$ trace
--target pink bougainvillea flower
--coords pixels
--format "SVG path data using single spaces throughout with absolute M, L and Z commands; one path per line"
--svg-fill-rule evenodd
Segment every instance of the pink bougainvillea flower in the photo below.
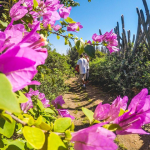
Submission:
M 31 87 L 29 91 L 29 92 L 25 94 L 27 97 L 30 97 L 34 95 L 37 96 L 39 95 L 39 91 L 38 90 L 34 91 Z
M 7 42 L 5 42 L 6 46 L 8 44 L 19 44 L 17 43 L 21 42 L 22 38 L 23 40 L 23 35 L 22 31 L 16 30 L 14 27 L 13 29 L 7 30 L 4 31 L 5 34 L 7 39 Z
M 47 28 L 47 27 L 50 23 L 51 26 L 55 26 L 54 25 L 57 20 L 60 20 L 60 16 L 58 12 L 56 11 L 50 11 L 47 15 L 47 13 L 43 15 L 43 19 L 42 22 L 44 27 Z
M 144 88 L 146 89 L 142 89 L 140 93 L 135 96 L 132 100 L 128 108 L 128 109 L 132 115 L 133 114 L 136 113 L 138 116 L 142 118 L 143 122 L 143 124 L 147 124 L 150 123 L 150 95 L 148 95 L 148 89 Z
M 28 12 L 27 8 L 23 6 L 21 6 L 21 1 L 20 1 L 15 4 L 13 6 L 10 10 L 10 17 L 15 21 L 19 20 L 20 19 L 25 16 Z
M 3 50 L 4 45 L 6 38 L 6 36 L 4 32 L 0 31 L 0 54 Z
M 57 109 L 57 110 L 60 116 L 61 114 L 61 117 L 68 117 L 72 119 L 72 120 L 76 118 L 75 117 L 70 115 L 69 111 L 65 109 Z
M 28 99 L 29 100 L 25 103 L 21 103 L 21 108 L 24 113 L 27 113 L 28 110 L 32 108 L 33 108 L 33 104 L 31 98 L 32 97 L 27 97 Z
M 131 111 L 132 114 L 136 112 L 142 111 L 141 110 L 145 104 L 147 95 L 148 95 L 148 89 L 144 88 L 145 89 L 142 89 L 140 93 L 135 96 L 132 100 L 129 106 L 128 105 L 128 110 Z M 146 103 L 147 106 L 150 106 L 148 105 L 150 104 Z
M 110 108 L 110 113 L 109 111 L 108 118 L 105 120 L 109 121 L 109 122 L 114 120 L 119 117 L 120 109 L 126 110 L 128 99 L 128 97 L 126 96 L 123 97 L 123 100 L 119 95 L 113 102 Z
M 103 36 L 101 35 L 97 35 L 95 32 L 95 35 L 94 33 L 92 37 L 93 41 L 98 42 L 102 42 L 102 40 Z
M 82 28 L 84 27 L 81 25 L 80 26 L 80 22 L 76 22 L 78 23 L 70 23 L 67 27 L 67 31 L 73 31 L 77 32 L 78 31 Z
M 45 98 L 44 97 L 41 101 L 43 105 L 45 108 L 50 107 L 49 100 L 48 100 Z
M 23 1 L 26 6 L 29 10 L 32 10 L 33 8 L 33 0 L 25 0 Z M 37 0 L 38 4 L 40 3 L 40 0 Z
M 62 95 L 61 95 L 57 97 L 56 98 L 56 99 L 52 101 L 52 103 L 55 107 L 56 108 L 57 108 L 59 104 L 61 106 L 66 103 L 64 101 Z
M 45 98 L 45 94 L 44 93 L 40 93 L 38 90 L 34 91 L 31 87 L 29 91 L 29 92 L 25 94 L 27 97 L 38 96 L 38 99 L 40 99 L 44 107 L 46 108 L 50 106 L 49 102 L 50 101 Z
M 120 110 L 121 109 L 125 110 L 127 106 L 128 97 L 126 96 L 123 97 L 123 100 L 120 96 L 118 97 L 113 101 L 112 105 L 108 104 L 101 105 L 103 104 L 101 102 L 96 108 L 94 114 L 94 118 L 97 120 L 101 120 L 110 121 L 108 122 L 115 120 L 117 118 L 118 118 Z
M 150 123 L 150 95 L 148 95 L 148 91 L 145 87 L 145 89 L 142 89 L 140 93 L 135 96 L 132 100 L 128 108 L 129 112 L 127 112 L 122 115 L 114 120 L 113 123 L 117 124 L 123 129 L 115 131 L 118 134 L 129 134 L 133 133 L 142 134 L 149 134 L 143 130 L 142 127 L 144 125 Z
M 101 102 L 96 108 L 94 114 L 94 118 L 97 120 L 103 120 L 107 119 L 110 109 L 110 104 L 104 104 L 103 106 Z
M 115 46 L 108 46 L 110 45 L 106 46 L 108 49 L 111 55 L 112 52 L 116 52 L 119 51 L 119 48 Z
M 29 28 L 32 29 L 39 23 L 41 22 L 39 21 L 33 21 L 32 25 L 30 22 L 28 25 Z M 40 30 L 40 26 L 39 26 L 37 30 Z
M 47 9 L 49 9 L 51 11 L 57 11 L 59 8 L 64 6 L 62 3 L 61 5 L 59 0 L 46 0 L 45 4 Z
M 36 62 L 31 60 L 27 58 L 22 56 L 23 57 L 18 57 L 16 56 L 19 51 L 20 51 L 20 47 L 18 46 L 15 47 L 7 51 L 1 55 L 0 56 L 0 71 L 6 75 L 12 85 L 13 89 L 14 92 L 23 88 L 28 85 L 32 82 L 31 80 L 37 72 L 36 68 L 34 66 Z M 26 49 L 30 54 L 31 56 L 32 54 L 32 52 L 28 51 L 28 49 Z
M 0 34 L 0 42 L 1 40 L 0 45 L 0 52 L 1 52 L 15 45 L 16 44 L 18 44 L 23 38 L 23 33 L 25 30 L 24 25 L 19 24 L 17 25 L 12 25 L 11 23 L 7 26 L 10 26 L 6 28 L 4 32 L 1 31 Z
M 40 100 L 44 99 L 45 98 L 45 94 L 44 93 L 40 93 L 38 97 Z
M 34 84 L 36 85 L 38 84 L 39 86 L 39 82 L 35 81 L 31 81 L 37 72 L 36 68 L 38 66 L 36 65 L 44 64 L 45 60 L 47 56 L 47 52 L 46 49 L 43 49 L 39 47 L 37 49 L 36 47 L 39 42 L 41 42 L 41 39 L 38 40 L 31 44 L 32 43 L 26 43 L 35 32 L 39 24 L 30 32 L 30 33 L 23 38 L 21 42 L 16 45 L 12 48 L 11 48 L 6 51 L 1 55 L 0 56 L 0 71 L 5 74 L 11 83 L 13 88 L 13 90 L 14 92 L 23 88 L 28 85 Z
M 127 106 L 128 98 L 129 97 L 125 96 L 124 95 L 123 100 L 119 95 L 112 103 L 113 108 L 118 106 L 124 110 L 126 110 Z
M 56 31 L 57 31 L 61 28 L 63 28 L 59 25 L 57 25 L 52 28 Z
M 93 43 L 89 40 L 87 43 L 91 45 Z
M 100 42 L 105 46 L 107 47 L 110 52 L 110 53 L 115 52 L 119 50 L 119 48 L 115 46 L 118 46 L 117 36 L 114 32 L 113 34 L 113 30 L 109 31 L 111 32 L 107 32 L 103 35 L 97 35 L 95 32 L 95 35 L 94 33 L 92 37 L 93 41 L 100 43 L 98 42 Z
M 23 24 L 15 24 L 17 25 L 12 25 L 11 27 L 11 31 L 12 29 L 15 33 L 15 30 L 21 31 L 23 34 L 26 30 Z
M 71 142 L 75 142 L 74 146 L 75 150 L 107 150 L 115 150 L 119 147 L 114 143 L 115 136 L 116 137 L 114 133 L 108 130 L 100 127 L 106 123 L 100 123 L 84 129 L 77 131 L 79 132 L 73 133 L 72 132 L 72 137 Z
M 124 114 L 113 121 L 113 123 L 117 124 L 122 128 L 118 130 L 115 132 L 118 134 L 124 135 L 122 134 L 150 134 L 146 132 L 142 129 L 142 128 L 144 120 L 142 119 L 145 119 L 139 116 L 137 115 L 139 114 L 131 114 L 130 110 L 129 112 L 124 113 Z
M 117 39 L 117 34 L 113 33 L 113 28 L 110 32 L 106 32 L 103 36 L 103 41 L 108 42 L 112 42 L 112 41 Z M 116 44 L 116 46 L 117 46 L 117 45 Z
M 60 17 L 65 19 L 70 15 L 71 7 L 62 7 L 59 9 L 59 13 Z

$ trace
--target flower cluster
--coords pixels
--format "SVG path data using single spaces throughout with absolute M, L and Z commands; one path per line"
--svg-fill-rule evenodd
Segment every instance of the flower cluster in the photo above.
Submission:
M 94 118 L 101 121 L 104 120 L 104 122 L 108 122 L 110 124 L 116 124 L 120 126 L 120 128 L 115 132 L 118 134 L 131 134 L 135 133 L 140 134 L 150 134 L 146 132 L 142 129 L 143 124 L 144 125 L 150 123 L 150 95 L 148 95 L 148 90 L 145 88 L 138 94 L 133 98 L 129 106 L 128 105 L 128 110 L 126 110 L 127 106 L 128 97 L 126 95 L 123 99 L 119 97 L 113 101 L 112 105 L 106 104 L 102 105 L 102 103 L 99 104 L 96 109 L 94 113 Z
M 109 31 L 111 32 L 107 32 L 103 35 L 99 35 L 95 34 L 97 33 L 93 34 L 92 38 L 94 42 L 99 43 L 103 43 L 101 44 L 105 46 L 109 49 L 110 53 L 111 53 L 119 50 L 120 49 L 115 46 L 118 46 L 117 36 L 114 32 L 113 34 L 113 30 Z M 86 43 L 91 44 L 92 44 L 92 43 L 90 40 Z
M 48 25 L 56 31 L 63 27 L 59 26 L 61 25 L 55 25 L 55 22 L 61 19 L 61 18 L 65 19 L 70 15 L 71 7 L 65 7 L 64 4 L 60 4 L 60 1 L 58 0 L 48 0 L 44 1 L 40 0 L 36 0 L 33 2 L 33 0 L 20 0 L 11 8 L 10 12 L 10 16 L 14 22 L 20 19 L 26 15 L 26 14 L 31 15 L 33 19 L 33 23 L 32 24 L 30 23 L 27 25 L 32 29 L 33 29 L 37 23 L 42 23 L 44 28 L 48 28 Z M 67 29 L 67 31 L 75 31 L 79 29 L 84 28 L 80 25 L 79 21 L 78 23 L 69 23 Z M 40 27 L 37 29 L 40 30 Z M 38 3 L 35 5 L 34 3 Z
M 64 105 L 65 103 L 62 96 L 61 95 L 57 97 L 56 98 L 56 99 L 52 101 L 52 103 L 55 107 L 57 110 L 60 116 L 61 114 L 61 117 L 68 117 L 72 119 L 72 120 L 75 119 L 73 115 L 72 117 L 67 109 L 63 109 L 62 107 L 63 103 Z
M 29 100 L 25 103 L 22 103 L 21 106 L 22 111 L 25 113 L 27 113 L 27 111 L 31 108 L 33 108 L 32 96 L 37 96 L 38 99 L 41 100 L 42 103 L 45 108 L 50 107 L 49 100 L 48 101 L 45 97 L 45 94 L 44 93 L 40 93 L 38 90 L 34 91 L 31 87 L 29 91 L 29 92 L 25 94 L 28 99 Z

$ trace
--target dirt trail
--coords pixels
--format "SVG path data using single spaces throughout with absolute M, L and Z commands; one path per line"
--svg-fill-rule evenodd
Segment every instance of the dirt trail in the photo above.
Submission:
M 83 113 L 81 109 L 83 108 L 81 107 L 85 107 L 93 111 L 94 111 L 97 105 L 101 102 L 108 103 L 110 103 L 116 98 L 117 94 L 115 97 L 111 97 L 108 93 L 104 92 L 98 88 L 92 85 L 87 85 L 86 89 L 83 89 L 78 85 L 77 78 L 73 77 L 75 78 L 71 78 L 65 82 L 70 86 L 70 88 L 69 92 L 65 93 L 63 97 L 65 101 L 65 105 L 63 105 L 63 107 L 69 110 L 70 114 L 74 116 L 75 118 L 74 122 L 76 131 L 78 130 L 89 126 L 89 124 L 88 120 Z M 126 149 L 131 150 L 150 150 L 150 135 L 143 135 L 131 134 L 129 135 L 121 135 L 117 136 L 117 140 L 116 140 L 122 148 L 118 148 L 121 150 L 121 149 L 124 150 Z M 149 130 L 150 132 L 150 125 L 148 125 L 144 127 L 145 130 Z

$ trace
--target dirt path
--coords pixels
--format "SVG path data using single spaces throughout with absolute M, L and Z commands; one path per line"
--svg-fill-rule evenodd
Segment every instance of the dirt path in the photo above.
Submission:
M 93 111 L 94 111 L 97 105 L 101 102 L 108 103 L 110 103 L 116 98 L 117 94 L 115 97 L 111 97 L 109 94 L 104 92 L 98 88 L 94 86 L 89 84 L 86 88 L 87 89 L 83 89 L 78 85 L 77 80 L 77 78 L 71 78 L 65 82 L 70 86 L 70 90 L 63 96 L 66 104 L 62 106 L 69 110 L 70 114 L 74 116 L 75 118 L 74 122 L 76 131 L 78 130 L 89 126 L 89 124 L 88 120 L 83 113 L 81 109 L 83 108 L 81 107 L 85 107 Z M 117 142 L 119 143 L 120 147 L 119 149 L 126 150 L 124 149 L 133 150 L 150 150 L 150 135 L 141 135 L 134 134 L 130 135 L 121 135 L 117 136 L 116 141 Z M 149 125 L 145 127 L 145 131 L 146 130 L 150 129 L 150 127 Z

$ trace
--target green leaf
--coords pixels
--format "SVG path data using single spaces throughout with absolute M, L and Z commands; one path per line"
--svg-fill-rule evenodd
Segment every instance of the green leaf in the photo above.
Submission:
M 95 57 L 95 48 L 93 46 L 89 45 L 87 45 L 86 47 L 85 45 L 84 51 L 91 57 Z
M 0 73 L 0 86 L 1 84 L 0 89 L 0 109 L 7 110 L 10 112 L 16 112 L 20 113 L 21 109 L 20 111 L 20 107 L 17 99 L 12 91 L 12 88 L 10 83 L 4 74 Z
M 42 122 L 42 116 L 39 116 L 37 120 L 36 120 L 34 125 L 37 126 L 41 124 Z
M 39 110 L 44 111 L 44 107 L 42 102 L 39 100 L 37 100 L 37 106 L 41 109 Z
M 75 46 L 79 54 L 79 55 L 83 53 L 84 49 L 84 45 L 85 45 L 84 41 L 80 38 L 81 39 L 76 41 L 75 39 Z
M 76 49 L 78 50 L 80 47 L 80 40 L 76 40 L 78 41 L 75 40 L 75 45 Z
M 75 127 L 74 123 L 72 122 L 70 129 L 70 131 L 74 131 Z
M 0 118 L 0 133 L 7 137 L 8 138 L 9 138 L 13 135 L 15 127 L 15 123 L 14 119 L 12 123 L 10 123 L 2 118 Z
M 45 108 L 44 111 L 45 112 L 52 114 L 55 113 L 52 109 L 48 108 Z
M 28 121 L 28 125 L 30 126 L 34 125 L 35 122 L 34 121 L 33 117 L 31 116 Z
M 70 130 L 66 130 L 65 133 L 65 140 L 69 140 L 69 142 L 72 138 Z
M 72 45 L 70 41 L 68 40 L 70 48 L 72 48 Z
M 33 23 L 33 19 L 32 15 L 25 15 L 22 19 L 26 24 L 31 23 L 32 24 Z
M 121 130 L 121 127 L 117 124 L 107 124 L 103 126 L 105 128 L 111 131 Z
M 119 116 L 123 115 L 125 112 L 121 107 L 120 109 Z
M 58 34 L 57 37 L 58 41 L 60 38 L 60 36 Z
M 68 23 L 75 23 L 77 22 L 73 21 L 73 19 L 69 17 L 65 18 L 67 19 L 63 19 Z
M 37 0 L 33 0 L 33 6 L 35 9 L 38 5 L 38 4 Z
M 28 101 L 28 99 L 21 91 L 17 91 L 15 94 L 17 97 L 19 103 L 24 103 Z
M 12 117 L 4 112 L 2 114 L 1 112 L 1 117 L 6 120 L 10 123 L 14 122 L 13 121 Z
M 51 129 L 51 126 L 44 122 L 41 122 L 41 124 L 37 126 L 39 128 L 43 130 L 48 131 Z
M 51 132 L 48 138 L 48 150 L 67 150 L 67 148 L 61 139 L 58 135 L 52 132 L 52 134 Z
M 121 107 L 120 109 L 119 116 L 123 115 L 124 113 L 128 112 L 128 110 L 124 111 Z
M 2 26 L 4 28 L 8 26 L 8 23 L 6 22 L 2 22 L 4 21 L 0 20 L 0 23 Z
M 34 149 L 32 145 L 27 142 L 26 141 L 26 145 L 28 149 L 32 149 L 33 150 Z
M 68 39 L 69 38 L 65 38 L 65 45 L 68 45 L 69 44 Z
M 83 113 L 87 116 L 90 122 L 90 124 L 93 122 L 94 118 L 93 117 L 94 113 L 90 110 L 86 108 L 82 107 L 82 109 Z
M 24 145 L 25 147 L 25 143 L 22 141 L 16 140 L 11 142 L 10 142 L 7 147 L 6 150 L 25 150 Z
M 60 118 L 56 120 L 55 119 L 54 126 L 54 132 L 65 132 L 68 128 L 69 130 L 69 128 L 71 125 L 71 118 L 66 118 L 68 117 L 64 118 Z
M 3 19 L 7 19 L 7 18 L 6 14 L 2 13 L 2 16 L 5 18 Z
M 28 143 L 32 145 L 30 146 L 32 146 L 36 149 L 41 149 L 43 147 L 45 140 L 45 136 L 42 130 L 35 127 L 31 127 L 25 126 L 23 129 L 23 134 Z
M 68 24 L 66 22 L 62 21 L 60 21 L 61 24 L 66 26 Z

